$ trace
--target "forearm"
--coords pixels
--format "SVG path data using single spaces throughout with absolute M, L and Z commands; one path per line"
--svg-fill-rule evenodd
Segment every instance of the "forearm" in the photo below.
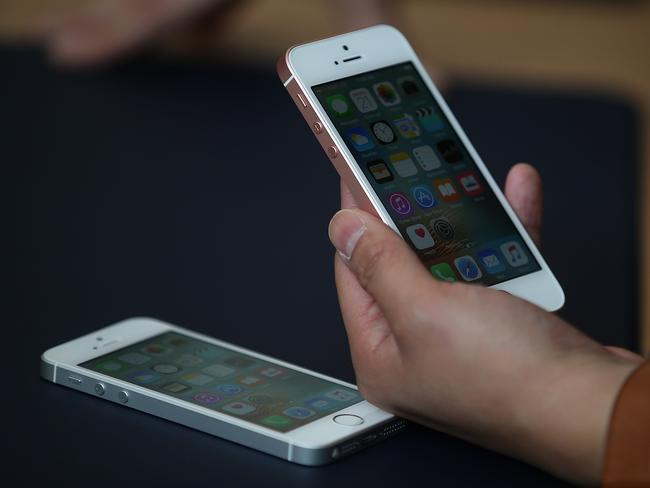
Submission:
M 626 380 L 639 365 L 608 355 L 600 355 L 589 352 L 585 354 L 576 354 L 566 360 L 563 366 L 550 375 L 548 382 L 541 382 L 534 393 L 526 395 L 526 401 L 522 403 L 523 407 L 514 423 L 522 431 L 518 433 L 520 439 L 513 444 L 514 454 L 558 476 L 579 484 L 596 485 L 600 482 L 606 447 L 608 427 L 617 396 Z
M 602 481 L 605 487 L 630 486 L 650 486 L 650 360 L 638 368 L 626 381 L 617 399 L 612 415 L 609 429 Z

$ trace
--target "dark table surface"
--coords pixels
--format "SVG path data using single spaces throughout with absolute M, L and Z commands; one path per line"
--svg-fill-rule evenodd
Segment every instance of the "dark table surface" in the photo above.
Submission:
M 131 315 L 157 317 L 352 382 L 354 377 L 332 279 L 332 252 L 325 229 L 338 204 L 338 178 L 270 68 L 263 69 L 138 61 L 97 73 L 68 73 L 51 69 L 37 51 L 0 49 L 2 115 L 2 199 L 8 225 L 1 244 L 6 264 L 4 330 L 9 372 L 3 464 L 35 487 L 38 483 L 67 486 L 208 485 L 302 485 L 330 487 L 358 483 L 381 486 L 417 482 L 443 486 L 559 486 L 563 483 L 527 465 L 415 425 L 396 438 L 325 468 L 301 467 L 201 433 L 44 382 L 38 378 L 39 355 L 45 349 Z M 522 91 L 504 88 L 461 86 L 449 92 L 450 104 L 499 182 L 511 163 L 526 159 L 539 166 L 547 184 L 544 252 L 567 293 L 567 304 L 561 314 L 602 342 L 632 347 L 636 344 L 635 172 L 638 159 L 637 115 L 626 103 L 598 95 Z

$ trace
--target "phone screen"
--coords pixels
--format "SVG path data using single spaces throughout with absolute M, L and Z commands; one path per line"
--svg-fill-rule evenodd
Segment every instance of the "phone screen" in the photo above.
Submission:
M 462 280 L 492 285 L 539 270 L 540 266 L 495 195 L 482 177 L 481 173 L 412 63 L 408 62 L 311 87 L 314 92 L 403 236 L 436 278 L 450 282 Z
M 175 332 L 167 332 L 80 364 L 85 368 L 229 415 L 281 432 L 289 431 L 359 402 L 363 399 L 356 390 L 288 368 Z

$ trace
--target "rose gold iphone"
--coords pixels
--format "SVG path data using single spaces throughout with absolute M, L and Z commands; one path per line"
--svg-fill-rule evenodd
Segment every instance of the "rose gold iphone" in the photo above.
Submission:
M 478 283 L 512 293 L 552 312 L 564 304 L 563 290 L 480 158 L 404 36 L 392 26 L 380 25 L 290 48 L 278 63 L 278 72 L 282 81 L 340 175 L 362 208 L 375 214 L 405 238 L 435 279 Z

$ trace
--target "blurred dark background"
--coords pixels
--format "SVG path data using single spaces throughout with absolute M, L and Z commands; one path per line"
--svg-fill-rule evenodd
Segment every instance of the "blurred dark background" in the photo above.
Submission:
M 290 29 L 278 30 L 280 8 L 252 0 L 232 15 L 216 46 L 171 38 L 118 62 L 83 69 L 55 66 L 24 29 L 40 2 L 17 3 L 0 24 L 7 40 L 0 49 L 2 108 L 2 197 L 8 225 L 2 245 L 9 273 L 5 288 L 11 392 L 9 434 L 3 450 L 11 466 L 39 482 L 104 485 L 148 483 L 171 486 L 190 481 L 325 486 L 363 477 L 379 485 L 417 480 L 457 486 L 500 485 L 554 486 L 562 484 L 531 467 L 416 426 L 393 440 L 326 468 L 301 468 L 173 424 L 77 394 L 38 379 L 38 356 L 47 348 L 129 316 L 153 316 L 350 381 L 354 379 L 332 279 L 332 249 L 327 238 L 327 223 L 338 206 L 338 178 L 275 75 L 272 59 L 288 45 L 335 32 L 318 2 L 291 3 L 292 18 L 305 19 Z M 525 7 L 509 2 L 411 2 L 406 2 L 399 19 L 445 89 L 449 103 L 497 180 L 502 182 L 509 166 L 524 159 L 540 168 L 546 187 L 543 252 L 567 293 L 567 304 L 560 314 L 599 341 L 639 350 L 639 276 L 646 265 L 639 251 L 644 228 L 639 229 L 645 157 L 647 100 L 638 86 L 648 66 L 626 71 L 638 57 L 638 16 L 649 12 L 646 4 L 585 6 L 583 2 L 532 2 Z M 619 50 L 604 52 L 587 26 L 605 26 L 605 12 L 613 19 L 606 34 Z M 537 40 L 535 33 L 551 19 L 555 36 Z M 627 41 L 615 40 L 611 32 L 628 34 Z M 570 23 L 582 36 L 570 37 Z M 596 66 L 609 59 L 610 70 Z

